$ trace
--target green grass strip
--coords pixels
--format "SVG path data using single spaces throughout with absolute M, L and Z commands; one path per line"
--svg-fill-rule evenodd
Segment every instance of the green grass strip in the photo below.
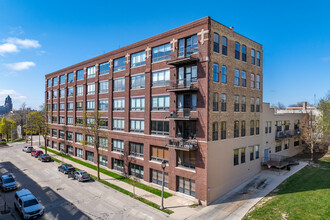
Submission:
M 104 174 L 112 177 L 123 182 L 127 183 L 131 185 L 135 185 L 136 187 L 144 190 L 161 197 L 161 190 L 153 188 L 144 184 L 140 183 L 130 179 L 123 176 L 110 171 L 102 168 L 99 168 L 100 172 Z M 80 160 L 61 153 L 56 151 L 52 149 L 47 148 L 47 151 L 51 152 L 57 155 L 72 161 L 80 164 L 89 168 L 94 169 L 92 170 L 97 170 L 97 168 L 96 166 L 86 162 Z M 172 196 L 172 194 L 167 192 L 164 192 L 164 198 L 168 198 Z M 44 149 L 44 147 L 40 147 L 43 149 Z

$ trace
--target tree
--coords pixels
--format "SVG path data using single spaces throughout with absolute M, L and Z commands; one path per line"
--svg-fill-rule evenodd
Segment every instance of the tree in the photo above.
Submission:
M 317 134 L 315 121 L 314 123 L 313 118 L 313 113 L 311 110 L 310 113 L 305 115 L 302 120 L 301 126 L 302 124 L 302 130 L 301 132 L 302 138 L 305 142 L 310 150 L 311 156 L 311 161 L 313 160 L 314 148 L 316 143 L 318 139 Z
M 328 93 L 325 97 L 321 99 L 317 107 L 319 109 L 321 113 L 319 120 L 319 123 L 320 131 L 322 135 L 321 140 L 322 138 L 322 143 L 329 145 L 330 143 L 330 91 L 328 91 Z
M 285 105 L 283 103 L 279 102 L 276 104 L 272 104 L 271 107 L 275 109 L 285 109 Z
M 77 126 L 80 126 L 80 129 L 84 137 L 83 141 L 81 142 L 83 146 L 90 145 L 88 146 L 93 146 L 96 151 L 97 177 L 98 181 L 100 179 L 99 168 L 100 170 L 100 165 L 99 161 L 100 157 L 100 151 L 102 151 L 102 147 L 108 147 L 106 146 L 102 146 L 102 144 L 100 144 L 99 137 L 103 137 L 107 138 L 107 134 L 99 128 L 103 125 L 103 123 L 100 119 L 100 112 L 96 110 L 92 112 L 85 112 L 83 113 L 82 122 L 81 124 L 77 124 Z
M 7 143 L 9 139 L 9 135 L 10 133 L 12 137 L 12 130 L 16 128 L 16 122 L 12 120 L 7 120 L 5 116 L 3 116 L 0 124 L 0 133 L 4 135 L 6 135 Z

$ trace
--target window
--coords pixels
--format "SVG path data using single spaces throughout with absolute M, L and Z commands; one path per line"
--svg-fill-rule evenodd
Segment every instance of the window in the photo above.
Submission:
M 47 98 L 48 100 L 51 99 L 51 91 L 47 91 Z
M 235 79 L 234 80 L 234 84 L 235 86 L 239 86 L 240 84 L 239 80 L 240 76 L 239 71 L 238 69 L 235 69 L 234 75 Z
M 51 87 L 52 84 L 51 79 L 47 79 L 47 87 Z
M 164 160 L 168 162 L 169 158 L 169 153 L 168 148 L 161 147 L 155 146 L 151 146 L 151 160 L 159 161 L 163 161 Z
M 124 111 L 125 107 L 125 99 L 123 98 L 119 98 L 117 99 L 113 99 L 113 111 Z
M 52 142 L 52 147 L 56 149 L 57 149 L 57 142 L 52 141 L 54 142 Z
M 115 59 L 114 62 L 114 72 L 124 70 L 126 69 L 125 57 L 120 57 L 122 58 Z
M 265 124 L 265 134 L 269 133 L 268 132 L 268 127 L 269 121 L 266 121 Z
M 135 53 L 131 55 L 131 68 L 134 67 L 136 67 L 141 66 L 146 64 L 146 52 L 144 51 L 140 51 L 142 52 Z
M 47 110 L 50 111 L 51 109 L 51 104 L 47 104 Z
M 67 87 L 67 95 L 68 97 L 72 97 L 74 92 L 73 89 L 73 87 L 69 87 L 68 89 Z
M 175 152 L 177 152 L 177 166 L 182 167 L 193 169 L 195 169 L 196 163 L 196 151 L 179 151 L 181 150 Z
M 76 96 L 83 96 L 84 92 L 83 94 L 83 85 L 80 85 L 76 87 Z
M 79 142 L 78 143 L 83 141 L 83 135 L 80 133 L 75 133 L 76 137 L 75 142 Z
M 260 98 L 256 98 L 256 112 L 260 112 Z
M 197 82 L 197 66 L 187 66 L 185 67 L 180 67 L 178 73 L 178 84 L 182 85 L 183 84 L 188 87 L 191 85 L 191 82 Z
M 179 40 L 179 57 L 184 56 L 189 56 L 194 53 L 198 51 L 198 37 L 197 35 L 193 35 L 193 36 L 185 38 Z
M 82 117 L 76 117 L 76 125 L 78 126 L 82 126 L 83 125 L 83 121 Z
M 242 71 L 242 87 L 246 87 L 246 72 L 244 71 Z
M 112 165 L 113 169 L 121 172 L 124 172 L 124 164 L 123 160 L 119 160 L 114 158 L 112 160 L 113 164 Z
M 113 90 L 114 91 L 124 91 L 125 89 L 125 78 L 117 78 L 113 80 L 113 87 L 114 85 Z
M 246 112 L 246 97 L 244 96 L 242 96 L 241 101 L 242 101 L 241 108 L 242 112 Z
M 59 146 L 60 149 L 58 149 L 62 152 L 65 152 L 65 145 L 62 143 L 60 143 Z
M 235 42 L 235 59 L 238 59 L 239 61 L 240 57 L 240 44 L 237 42 Z
M 99 125 L 101 129 L 108 129 L 108 118 L 100 118 L 99 121 Z
M 156 62 L 168 59 L 170 57 L 171 51 L 171 47 L 170 43 L 166 43 L 168 44 L 165 44 L 152 48 L 152 62 Z
M 213 129 L 212 136 L 212 140 L 214 141 L 218 140 L 218 122 L 214 122 L 212 127 L 213 127 L 212 131 Z
M 276 121 L 276 126 L 277 130 L 275 131 L 279 132 L 282 131 L 282 121 Z
M 298 146 L 299 144 L 299 137 L 295 137 L 294 140 L 294 146 Z
M 104 62 L 106 63 L 103 63 L 99 65 L 99 75 L 102 75 L 110 73 L 109 72 L 109 62 Z
M 188 109 L 192 110 L 196 110 L 197 104 L 197 94 L 181 94 L 177 96 L 177 109 L 180 110 Z
M 113 130 L 122 130 L 123 132 L 124 128 L 124 119 L 113 119 Z
M 250 153 L 250 161 L 254 160 L 254 147 L 252 146 L 249 147 Z
M 99 93 L 108 93 L 109 86 L 108 81 L 101 81 L 103 82 L 99 82 Z
M 101 155 L 99 155 L 99 163 L 102 165 L 107 167 L 108 165 L 108 160 L 107 156 Z
M 122 140 L 113 139 L 113 146 L 112 150 L 118 152 L 123 153 L 124 151 L 124 141 Z
M 240 96 L 236 95 L 234 97 L 234 112 L 239 112 L 239 97 Z
M 275 152 L 280 152 L 282 149 L 282 145 L 281 141 L 276 141 L 275 144 Z
M 77 73 L 77 80 L 83 80 L 84 78 L 84 70 L 82 69 L 80 70 L 78 70 Z
M 255 65 L 255 50 L 253 49 L 251 49 L 251 64 Z
M 243 138 L 246 134 L 246 122 L 245 121 L 241 121 L 241 135 Z
M 258 159 L 259 157 L 259 147 L 257 144 L 255 147 L 255 159 Z
M 143 97 L 138 97 L 136 98 L 131 98 L 130 101 L 130 108 L 131 106 L 130 110 L 133 111 L 144 111 L 145 107 L 145 98 Z
M 153 96 L 152 99 L 152 103 L 151 101 L 152 106 L 152 110 L 154 111 L 165 110 L 165 111 L 169 110 L 170 100 L 170 96 L 168 95 L 166 96 Z
M 260 53 L 261 52 L 257 51 L 257 66 L 260 66 Z
M 287 149 L 289 149 L 289 139 L 285 139 L 284 142 L 284 150 Z
M 250 123 L 250 134 L 251 136 L 254 135 L 254 120 L 251 120 Z
M 108 100 L 99 100 L 99 106 L 98 107 L 100 111 L 108 111 Z
M 256 76 L 256 89 L 258 89 L 259 91 L 260 87 L 260 76 L 258 73 Z
M 244 45 L 242 45 L 242 61 L 246 62 L 246 46 Z
M 162 186 L 163 178 L 162 171 L 158 171 L 153 169 L 151 171 L 151 181 L 154 183 Z M 168 173 L 164 173 L 164 180 L 165 178 L 164 185 L 166 187 L 168 187 Z
M 169 121 L 156 121 L 152 120 L 151 123 L 151 134 L 160 135 L 167 135 L 168 137 L 169 133 Z
M 256 135 L 259 135 L 260 131 L 260 124 L 259 120 L 256 120 Z
M 58 78 L 56 77 L 54 78 L 53 79 L 53 86 L 57 86 L 58 84 Z
M 242 148 L 240 149 L 241 153 L 241 164 L 245 163 L 246 157 L 245 152 L 245 148 Z
M 222 66 L 222 83 L 227 83 L 227 67 L 226 66 Z
M 87 84 L 87 95 L 91 95 L 95 94 L 95 83 L 90 83 L 92 84 Z
M 213 66 L 213 81 L 215 82 L 219 82 L 219 65 L 214 63 Z
M 67 111 L 73 111 L 73 102 L 68 102 L 67 105 Z
M 219 34 L 215 33 L 214 32 L 213 41 L 213 51 L 219 53 Z
M 72 141 L 73 139 L 73 133 L 68 131 L 67 132 L 66 138 L 68 141 Z
M 234 161 L 233 159 L 234 163 L 234 167 L 235 166 L 239 164 L 239 149 L 234 149 L 233 153 L 234 151 Z
M 131 89 L 136 89 L 145 88 L 145 74 L 138 74 L 140 75 L 131 76 Z
M 65 132 L 63 130 L 59 130 L 59 137 L 60 139 L 64 139 L 65 135 Z
M 74 73 L 72 72 L 67 74 L 67 79 L 68 83 L 70 83 L 74 81 Z
M 76 148 L 76 156 L 82 158 L 83 158 L 83 150 L 78 148 Z
M 221 122 L 221 140 L 226 139 L 226 122 Z
M 255 88 L 255 82 L 254 75 L 252 72 L 251 77 L 251 88 Z
M 57 116 L 52 116 L 52 123 L 57 123 Z
M 96 110 L 95 109 L 95 101 L 88 101 L 86 102 L 87 110 L 88 111 Z
M 131 163 L 130 164 L 130 175 L 143 179 L 144 175 L 144 173 L 143 166 L 138 165 Z
M 214 94 L 213 92 L 213 111 L 219 111 L 219 94 L 215 92 Z
M 57 137 L 57 130 L 56 129 L 52 129 L 52 137 Z
M 88 135 L 86 135 L 86 144 L 89 145 L 94 145 L 94 136 Z
M 222 38 L 222 53 L 223 55 L 227 55 L 227 39 L 224 35 Z
M 250 103 L 251 111 L 251 112 L 255 112 L 255 108 L 254 99 L 252 96 L 251 101 L 251 105 Z
M 58 96 L 58 91 L 56 90 L 54 90 L 53 93 L 53 99 L 59 98 L 58 97 L 57 94 Z
M 93 67 L 88 67 L 87 70 L 87 78 L 90 78 L 95 77 L 95 66 L 91 66 Z
M 130 155 L 132 156 L 139 157 L 143 158 L 144 156 L 144 145 L 140 143 L 138 143 L 130 142 Z
M 165 70 L 154 72 L 152 74 L 152 86 L 165 86 L 170 84 L 170 70 L 168 69 L 166 70 Z
M 239 136 L 239 121 L 235 121 L 234 124 L 234 138 L 240 137 Z
M 62 84 L 60 85 L 65 84 L 66 75 L 65 77 L 65 75 L 61 75 L 60 78 L 60 84 Z
M 59 119 L 59 124 L 65 124 L 65 117 L 64 116 L 60 116 Z
M 143 133 L 144 131 L 144 120 L 139 120 L 131 119 L 130 122 L 130 131 L 133 132 Z
M 108 148 L 108 138 L 102 137 L 98 137 L 99 139 L 99 146 L 103 149 L 107 150 Z
M 67 125 L 73 125 L 73 117 L 67 117 Z
M 83 102 L 81 101 L 77 102 L 76 103 L 76 111 L 83 111 Z
M 52 109 L 53 111 L 57 111 L 57 103 L 53 103 L 55 104 L 52 104 Z
M 224 94 L 221 94 L 221 110 L 222 112 L 226 112 L 226 102 L 227 104 L 226 99 L 226 94 L 222 93 Z

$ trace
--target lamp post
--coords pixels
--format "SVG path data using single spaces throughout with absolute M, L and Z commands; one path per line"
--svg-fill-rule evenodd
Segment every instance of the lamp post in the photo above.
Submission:
M 164 159 L 161 164 L 162 170 L 162 186 L 161 201 L 161 205 L 160 209 L 164 209 L 163 201 L 164 199 L 163 195 L 164 193 L 164 189 L 165 173 L 166 162 Z

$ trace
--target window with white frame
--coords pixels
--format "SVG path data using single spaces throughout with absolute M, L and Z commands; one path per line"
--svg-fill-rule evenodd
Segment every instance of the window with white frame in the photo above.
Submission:
M 141 74 L 137 75 L 131 76 L 131 89 L 136 89 L 145 88 L 145 74 Z
M 152 120 L 151 123 L 151 134 L 160 135 L 164 135 L 168 136 L 169 134 L 169 121 L 164 121 Z
M 143 158 L 144 154 L 144 144 L 140 143 L 130 142 L 130 146 L 129 150 L 130 148 L 129 154 L 132 156 L 139 157 Z
M 132 119 L 130 121 L 130 131 L 133 132 L 143 133 L 144 131 L 144 120 L 140 120 Z
M 88 67 L 87 70 L 87 78 L 90 78 L 95 77 L 95 66 L 91 66 L 93 67 Z
M 82 101 L 78 101 L 77 103 L 76 101 L 76 111 L 83 111 L 83 102 Z
M 104 62 L 106 63 L 101 63 L 99 66 L 99 75 L 102 75 L 110 73 L 109 72 L 109 62 Z
M 68 102 L 67 105 L 67 111 L 73 111 L 73 102 Z
M 90 83 L 92 84 L 87 84 L 87 95 L 91 95 L 95 94 L 95 83 Z
M 166 96 L 153 96 L 152 99 L 152 109 L 153 111 L 157 110 L 155 111 L 164 110 L 169 110 L 170 100 L 170 96 L 168 95 Z
M 67 124 L 69 125 L 73 125 L 73 117 L 67 117 Z
M 80 85 L 76 87 L 76 96 L 83 96 L 83 85 Z
M 60 98 L 64 98 L 65 96 L 65 89 L 60 89 Z
M 124 91 L 125 89 L 125 79 L 124 77 L 122 78 L 117 78 L 113 80 L 113 91 Z
M 56 77 L 54 78 L 53 79 L 53 86 L 57 86 L 58 84 L 58 78 Z
M 75 134 L 76 136 L 75 142 L 79 142 L 78 143 L 83 141 L 83 135 L 81 133 L 77 133 Z
M 48 100 L 51 99 L 51 91 L 47 91 L 47 98 Z
M 59 119 L 59 124 L 65 124 L 65 117 L 64 116 L 60 116 Z
M 170 57 L 171 51 L 171 47 L 170 43 L 166 43 L 168 44 L 165 44 L 152 48 L 152 62 L 156 62 L 168 59 Z
M 125 99 L 123 98 L 115 98 L 117 99 L 113 99 L 113 111 L 124 111 L 125 107 Z
M 73 133 L 69 131 L 67 131 L 66 140 L 71 141 L 73 140 Z
M 133 111 L 144 111 L 145 107 L 145 98 L 143 97 L 134 97 L 136 98 L 131 98 L 130 101 L 130 110 Z
M 169 85 L 170 81 L 170 71 L 169 69 L 165 69 L 167 70 L 156 71 L 152 73 L 152 86 L 164 86 Z
M 53 90 L 53 99 L 59 98 L 58 97 L 58 91 L 57 90 Z
M 260 87 L 260 76 L 258 73 L 256 76 L 256 89 L 258 89 L 259 91 Z
M 100 111 L 108 111 L 108 100 L 99 100 L 99 106 L 98 106 Z
M 108 147 L 108 138 L 103 137 L 99 137 L 99 145 L 102 149 L 106 149 L 107 151 Z
M 80 70 L 78 70 L 76 74 L 77 74 L 77 80 L 81 80 L 84 79 L 84 70 L 82 69 Z
M 47 87 L 51 87 L 52 83 L 51 84 L 51 79 L 47 79 Z
M 251 77 L 251 88 L 255 88 L 255 79 L 254 78 L 255 76 L 252 72 Z
M 73 89 L 73 87 L 69 87 L 67 90 L 67 95 L 68 97 L 72 97 L 74 92 Z
M 126 65 L 125 60 L 126 58 L 124 57 L 120 57 L 122 58 L 114 59 L 114 72 L 124 70 L 126 69 Z
M 124 130 L 124 128 L 125 120 L 123 119 L 113 119 L 113 130 Z
M 83 150 L 78 148 L 76 148 L 76 156 L 82 158 L 83 158 Z
M 52 105 L 52 109 L 53 111 L 57 111 L 57 103 L 53 103 Z
M 146 64 L 146 52 L 144 51 L 140 51 L 142 52 L 135 53 L 131 55 L 131 67 L 136 67 L 141 66 Z
M 124 142 L 123 140 L 113 139 L 112 142 L 113 140 L 113 144 L 112 151 L 114 151 L 122 153 L 124 152 Z
M 65 132 L 63 130 L 59 130 L 59 137 L 60 139 L 64 139 L 65 135 Z
M 87 100 L 86 105 L 88 111 L 95 110 L 95 101 L 88 101 Z
M 86 135 L 86 144 L 89 145 L 93 145 L 94 143 L 94 136 L 88 135 Z
M 108 93 L 109 85 L 108 81 L 101 81 L 103 82 L 99 82 L 99 93 Z

